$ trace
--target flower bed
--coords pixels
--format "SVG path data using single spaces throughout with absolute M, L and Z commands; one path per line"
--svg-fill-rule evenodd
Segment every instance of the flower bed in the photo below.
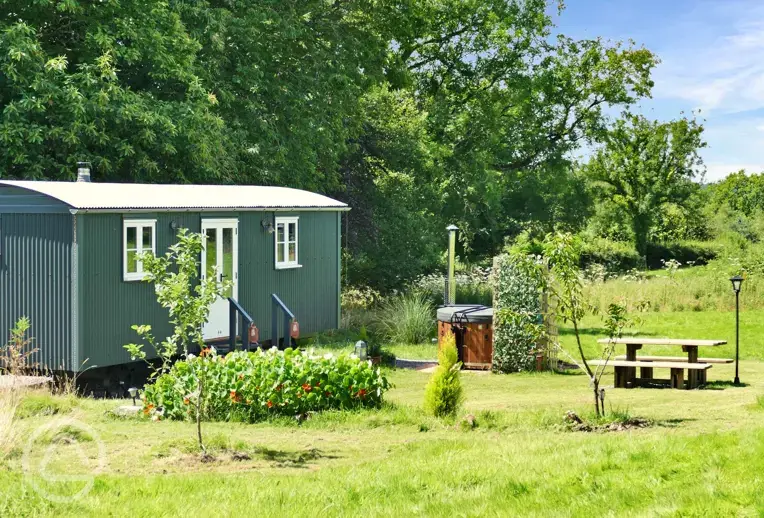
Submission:
M 230 420 L 251 422 L 277 415 L 299 415 L 312 411 L 379 406 L 389 384 L 378 368 L 351 355 L 319 355 L 288 349 L 280 352 L 274 348 L 266 351 L 234 352 L 223 357 L 212 354 L 196 357 L 191 356 L 186 360 L 175 363 L 169 373 L 160 376 L 154 384 L 147 385 L 144 395 L 144 413 L 149 414 L 161 407 L 163 418 L 181 420 L 195 418 L 195 399 L 199 393 L 199 380 L 202 379 L 201 404 L 203 420 Z

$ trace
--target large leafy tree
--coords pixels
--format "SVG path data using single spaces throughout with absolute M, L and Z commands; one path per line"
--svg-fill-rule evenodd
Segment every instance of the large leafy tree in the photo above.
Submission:
M 585 142 L 594 142 L 603 137 L 608 121 L 604 111 L 607 107 L 628 105 L 649 94 L 652 84 L 649 73 L 657 61 L 653 54 L 642 48 L 595 40 L 578 41 L 555 35 L 547 0 L 436 0 L 417 2 L 407 23 L 402 23 L 394 59 L 406 72 L 401 85 L 411 84 L 411 91 L 427 115 L 428 129 L 434 141 L 443 148 L 439 186 L 441 214 L 444 221 L 458 221 L 476 252 L 489 253 L 500 247 L 508 229 L 516 226 L 518 214 L 504 200 L 533 185 L 552 187 L 550 192 L 540 192 L 541 198 L 555 199 L 559 191 L 544 178 L 566 177 L 571 153 Z M 545 207 L 534 212 L 552 212 Z
M 0 19 L 0 167 L 6 176 L 65 179 L 74 176 L 74 162 L 85 160 L 93 162 L 96 177 L 110 180 L 155 182 L 193 180 L 222 181 L 226 176 L 220 134 L 222 121 L 214 112 L 215 101 L 196 75 L 195 62 L 198 45 L 187 33 L 178 16 L 166 3 L 135 0 L 88 2 L 66 0 L 4 1 Z
M 703 161 L 697 152 L 706 145 L 702 138 L 703 126 L 693 118 L 686 117 L 666 122 L 651 120 L 641 115 L 626 114 L 619 119 L 604 140 L 604 145 L 593 154 L 585 168 L 585 173 L 600 200 L 606 200 L 621 210 L 630 224 L 637 250 L 644 255 L 647 249 L 648 237 L 662 210 L 667 205 L 682 206 L 699 187 L 693 180 L 703 175 Z
M 219 112 L 226 122 L 226 146 L 237 167 L 239 181 L 293 186 L 324 192 L 338 189 L 341 177 L 338 164 L 348 151 L 348 145 L 358 135 L 363 123 L 360 101 L 366 91 L 383 80 L 390 36 L 385 27 L 397 3 L 365 0 L 330 1 L 322 0 L 201 0 L 193 2 L 171 0 L 191 34 L 201 45 L 198 55 L 199 73 L 219 103 Z

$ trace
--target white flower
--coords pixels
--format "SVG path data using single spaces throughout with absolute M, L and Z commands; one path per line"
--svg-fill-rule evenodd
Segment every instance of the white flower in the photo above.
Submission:
M 187 360 L 194 360 L 196 357 L 196 355 L 192 354 L 188 354 L 187 356 Z

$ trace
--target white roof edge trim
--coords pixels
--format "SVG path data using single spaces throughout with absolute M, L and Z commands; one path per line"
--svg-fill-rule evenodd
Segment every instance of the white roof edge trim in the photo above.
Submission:
M 233 185 L 153 184 L 33 181 L 0 180 L 0 185 L 21 188 L 49 197 L 78 210 L 119 212 L 124 211 L 194 211 L 217 210 L 233 211 L 256 210 L 349 210 L 347 204 L 317 193 L 292 188 L 271 186 Z

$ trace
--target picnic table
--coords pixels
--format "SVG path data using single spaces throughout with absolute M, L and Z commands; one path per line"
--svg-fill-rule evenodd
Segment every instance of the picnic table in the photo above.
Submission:
M 615 387 L 629 388 L 657 381 L 653 377 L 653 368 L 667 368 L 671 370 L 671 377 L 670 382 L 673 388 L 682 388 L 693 389 L 706 382 L 706 372 L 713 364 L 732 363 L 732 359 L 718 358 L 701 358 L 698 354 L 700 347 L 716 347 L 726 344 L 726 340 L 707 340 L 627 337 L 612 340 L 608 339 L 601 339 L 597 342 L 603 344 L 613 343 L 619 345 L 626 345 L 626 355 L 617 357 L 612 361 L 600 360 L 593 360 L 593 365 L 612 365 L 615 369 Z M 686 353 L 685 357 L 637 356 L 637 351 L 648 345 L 678 346 Z M 684 370 L 688 371 L 687 382 L 685 386 L 684 382 Z M 640 378 L 635 374 L 638 367 L 640 368 Z

